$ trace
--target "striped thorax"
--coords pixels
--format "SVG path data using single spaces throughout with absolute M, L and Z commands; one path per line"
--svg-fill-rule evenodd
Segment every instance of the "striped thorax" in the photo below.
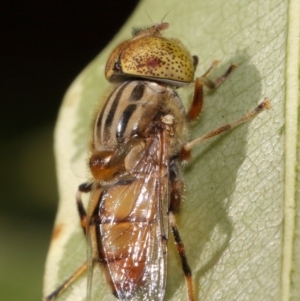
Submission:
M 154 82 L 146 81 L 138 81 L 126 81 L 112 91 L 102 109 L 97 116 L 94 128 L 94 149 L 98 151 L 102 149 L 112 149 L 132 138 L 140 137 L 140 138 L 149 136 L 155 123 L 163 116 L 169 114 L 174 116 L 175 122 L 174 124 L 176 136 L 171 139 L 183 141 L 184 137 L 185 119 L 185 111 L 181 101 L 177 93 L 172 89 Z

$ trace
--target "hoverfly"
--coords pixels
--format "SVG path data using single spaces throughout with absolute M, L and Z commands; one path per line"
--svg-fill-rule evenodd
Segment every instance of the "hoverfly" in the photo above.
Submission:
M 120 44 L 111 54 L 106 64 L 105 73 L 106 77 L 114 86 L 103 107 L 97 114 L 94 124 L 89 165 L 92 176 L 92 181 L 79 186 L 76 199 L 82 226 L 88 241 L 89 255 L 86 263 L 78 269 L 72 277 L 45 299 L 53 300 L 72 282 L 87 269 L 88 275 L 92 275 L 94 265 L 98 263 L 102 269 L 113 295 L 120 300 L 163 300 L 165 296 L 168 231 L 169 225 L 181 260 L 189 301 L 195 300 L 191 269 L 188 264 L 184 246 L 177 227 L 174 214 L 178 211 L 182 197 L 184 185 L 181 173 L 181 162 L 189 159 L 192 148 L 203 141 L 228 130 L 255 116 L 270 105 L 268 98 L 237 121 L 220 127 L 193 141 L 188 142 L 187 133 L 189 122 L 200 114 L 203 103 L 203 86 L 214 90 L 224 81 L 236 66 L 232 64 L 222 76 L 213 81 L 206 78 L 217 62 L 215 60 L 204 76 L 193 79 L 198 60 L 196 56 L 191 56 L 179 40 L 165 38 L 160 32 L 168 27 L 168 23 L 160 23 L 144 29 L 134 29 L 132 38 Z M 191 106 L 187 113 L 176 91 L 180 87 L 194 82 L 194 94 Z M 81 194 L 90 192 L 90 201 L 86 212 L 82 202 Z M 88 279 L 88 300 L 90 300 L 91 279 Z

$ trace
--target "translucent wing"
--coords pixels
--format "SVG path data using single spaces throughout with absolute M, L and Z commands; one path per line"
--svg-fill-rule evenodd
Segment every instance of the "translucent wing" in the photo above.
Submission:
M 110 285 L 114 295 L 121 300 L 163 300 L 166 280 L 167 231 L 168 187 L 169 183 L 168 174 L 168 145 L 165 138 L 165 130 L 160 130 L 147 140 L 145 148 L 139 152 L 134 154 L 137 160 L 135 166 L 129 175 L 119 177 L 118 181 L 113 184 L 95 190 L 91 199 L 89 229 L 93 261 L 99 261 L 104 269 L 107 281 Z

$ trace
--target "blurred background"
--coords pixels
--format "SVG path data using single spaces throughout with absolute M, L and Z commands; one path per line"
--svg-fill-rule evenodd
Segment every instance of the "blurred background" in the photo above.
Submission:
M 5 1 L 1 2 L 0 21 L 0 34 L 1 40 L 0 61 L 1 65 L 0 82 L 1 96 L 0 107 L 0 146 L 0 175 L 1 179 L 0 204 L 0 300 L 9 301 L 21 300 L 26 301 L 41 300 L 44 265 L 46 257 L 58 200 L 55 175 L 55 164 L 53 154 L 53 132 L 56 118 L 63 95 L 73 80 L 81 71 L 101 50 L 109 42 L 137 5 L 138 0 L 116 1 L 91 0 L 86 2 L 77 0 L 45 1 L 30 0 L 26 1 Z

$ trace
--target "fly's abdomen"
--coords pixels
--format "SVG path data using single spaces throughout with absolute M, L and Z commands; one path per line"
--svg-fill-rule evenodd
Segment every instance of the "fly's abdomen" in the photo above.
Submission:
M 95 245 L 96 241 L 98 245 L 92 246 L 95 251 L 93 255 L 95 260 L 100 262 L 104 270 L 107 280 L 116 296 L 122 300 L 126 300 L 131 299 L 149 278 L 151 273 L 149 261 L 153 259 L 152 253 L 157 243 L 157 236 L 156 234 L 158 225 L 157 216 L 155 215 L 157 203 L 157 180 L 153 177 L 150 179 L 145 176 L 124 184 L 121 183 L 115 184 L 108 188 L 94 193 L 93 197 L 98 199 L 98 204 L 95 208 L 91 219 L 90 234 L 97 239 L 92 240 Z M 140 193 L 142 188 L 145 193 Z
M 114 225 L 112 230 L 111 225 L 105 224 L 100 226 L 100 234 L 102 237 L 102 245 L 106 255 L 104 267 L 106 269 L 108 268 L 110 273 L 108 282 L 110 282 L 114 292 L 118 292 L 120 298 L 122 299 L 123 297 L 130 298 L 136 294 L 136 292 L 146 279 L 145 274 L 145 270 L 148 250 L 143 246 L 149 245 L 151 237 L 149 235 L 151 226 L 149 224 L 141 222 L 124 222 Z

